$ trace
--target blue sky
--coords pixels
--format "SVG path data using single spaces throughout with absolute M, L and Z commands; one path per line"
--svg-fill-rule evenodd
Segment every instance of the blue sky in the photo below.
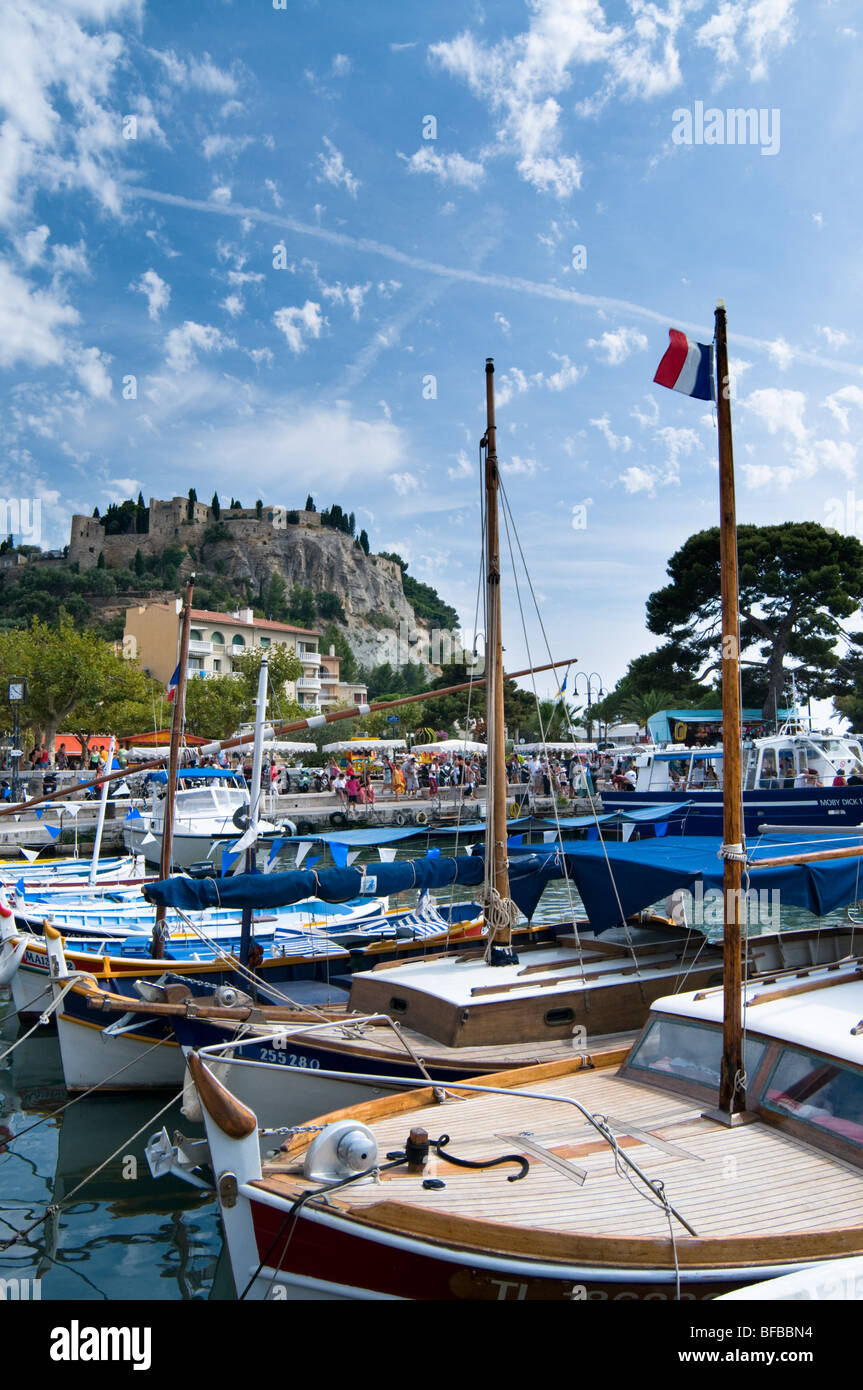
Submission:
M 307 493 L 354 511 L 375 549 L 396 550 L 472 624 L 477 580 L 477 445 L 484 428 L 484 358 L 495 357 L 503 482 L 555 657 L 572 656 L 611 687 L 630 659 L 656 644 L 644 628 L 644 604 L 678 546 L 717 517 L 716 441 L 711 409 L 651 383 L 672 326 L 709 341 L 717 295 L 726 298 L 735 381 L 734 426 L 740 521 L 822 520 L 863 535 L 855 507 L 863 386 L 858 308 L 861 288 L 859 157 L 863 108 L 858 98 L 863 23 L 852 0 L 539 0 L 469 5 L 196 3 L 161 0 L 4 0 L 0 5 L 0 363 L 4 498 L 41 498 L 44 545 L 64 544 L 71 514 L 131 496 L 187 492 L 301 506 Z M 758 143 L 677 143 L 673 137 L 696 107 L 764 111 Z M 527 664 L 517 604 L 507 575 L 505 630 L 509 668 Z M 539 660 L 545 645 L 533 619 L 529 649 Z

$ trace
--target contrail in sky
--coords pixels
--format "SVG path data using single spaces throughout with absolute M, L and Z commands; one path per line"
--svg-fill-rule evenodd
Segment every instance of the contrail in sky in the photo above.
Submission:
M 234 204 L 223 204 L 127 185 L 126 192 L 131 196 L 157 203 L 209 214 L 266 223 L 331 245 L 380 257 L 398 265 L 448 280 L 466 282 L 576 305 L 591 310 L 600 310 L 653 322 L 666 328 L 673 326 L 712 339 L 712 327 L 689 322 L 667 312 L 660 312 L 626 300 L 583 292 L 525 278 L 450 266 L 404 252 L 383 242 L 309 224 L 284 213 Z M 856 376 L 863 374 L 863 368 L 854 362 L 825 358 L 818 353 L 791 347 L 794 361 Z M 774 342 L 730 332 L 729 337 L 733 344 L 770 355 L 776 349 Z

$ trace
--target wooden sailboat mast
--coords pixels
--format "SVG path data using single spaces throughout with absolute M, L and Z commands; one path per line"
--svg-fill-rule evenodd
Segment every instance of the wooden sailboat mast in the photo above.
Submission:
M 196 575 L 191 574 L 188 581 L 180 630 L 178 680 L 174 698 L 160 858 L 160 878 L 169 878 L 171 869 L 174 814 L 180 741 L 183 723 L 193 592 Z M 164 909 L 160 909 L 157 914 L 153 937 L 153 953 L 155 957 L 163 945 L 164 929 Z
M 487 418 L 485 466 L 487 642 L 487 730 L 489 737 L 487 772 L 488 791 L 487 834 L 491 841 L 486 847 L 487 862 L 491 870 L 490 885 L 504 898 L 508 898 L 506 773 L 501 622 L 501 583 L 498 516 L 498 497 L 499 479 L 497 458 L 494 392 L 494 362 L 490 357 L 486 361 L 486 388 Z M 500 946 L 509 946 L 511 938 L 511 928 L 501 928 L 493 938 Z
M 723 1050 L 720 1075 L 719 1112 L 730 1118 L 745 1108 L 742 1032 L 742 919 L 744 911 L 741 892 L 745 846 L 742 801 L 741 702 L 739 652 L 739 608 L 736 512 L 725 306 L 720 299 L 715 310 L 715 334 L 720 495 L 720 550 L 722 641 L 721 654 L 723 729 L 724 797 L 724 1005 Z

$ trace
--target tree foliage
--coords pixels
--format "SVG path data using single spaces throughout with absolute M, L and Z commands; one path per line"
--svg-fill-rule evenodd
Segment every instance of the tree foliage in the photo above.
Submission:
M 863 546 L 856 538 L 828 530 L 815 522 L 789 523 L 764 526 L 745 525 L 738 528 L 741 661 L 761 667 L 766 676 L 766 690 L 762 708 L 765 719 L 782 703 L 786 658 L 792 658 L 802 669 L 804 680 L 814 695 L 825 695 L 835 689 L 838 658 L 833 649 L 842 631 L 841 622 L 857 612 L 863 593 Z M 718 669 L 721 621 L 719 542 L 718 527 L 692 535 L 667 564 L 670 584 L 650 595 L 647 604 L 648 629 L 667 638 L 690 669 L 706 664 L 708 672 Z

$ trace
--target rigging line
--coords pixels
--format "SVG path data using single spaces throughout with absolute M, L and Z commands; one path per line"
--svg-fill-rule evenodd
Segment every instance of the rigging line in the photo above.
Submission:
M 593 797 L 588 788 L 588 797 L 613 890 L 626 942 L 634 965 L 637 978 L 641 981 L 641 968 L 634 946 L 630 929 L 623 910 L 616 882 L 599 821 Z M 519 552 L 547 651 L 551 660 L 550 645 L 520 541 L 505 488 L 501 482 L 501 489 L 504 499 L 505 516 L 512 518 L 514 536 Z M 565 876 L 569 870 L 564 859 Z M 532 677 L 536 699 L 535 676 Z
M 201 941 L 213 949 L 214 953 L 232 972 L 236 973 L 255 986 L 264 987 L 279 996 L 291 1007 L 301 1011 L 315 1014 L 324 1021 L 328 1021 L 327 1016 L 313 1005 L 303 1006 L 277 988 L 277 982 L 268 982 L 251 970 L 230 953 L 226 952 L 215 938 L 208 937 L 185 913 L 181 908 L 176 908 L 177 915 L 185 922 Z M 314 939 L 318 934 L 309 929 L 306 934 Z M 324 956 L 329 970 L 329 953 Z M 323 940 L 329 944 L 329 937 L 323 934 Z M 311 953 L 315 954 L 313 939 Z
M 607 851 L 593 795 L 588 786 L 587 795 L 605 857 L 608 870 L 614 891 L 623 928 L 633 961 L 638 965 L 628 925 L 625 918 Z M 504 500 L 505 511 L 513 521 L 513 531 L 527 582 L 534 604 L 547 653 L 551 659 L 551 650 L 548 637 L 521 544 L 510 506 L 505 487 L 501 481 L 501 489 Z
M 183 1095 L 182 1089 L 164 1106 L 151 1117 L 133 1134 L 127 1137 L 119 1147 L 86 1176 L 58 1202 L 51 1203 L 41 1217 L 16 1235 L 14 1239 L 0 1243 L 0 1251 L 4 1251 L 28 1235 L 51 1216 L 66 1206 L 79 1190 L 120 1154 L 159 1118 L 169 1110 Z
M 516 530 L 505 494 L 505 501 L 503 514 L 508 546 L 515 582 L 516 594 L 522 625 L 522 631 L 528 653 L 529 664 L 533 665 L 520 588 L 513 550 L 510 523 L 512 519 L 512 531 Z M 571 919 L 577 948 L 582 987 L 587 991 L 587 983 L 584 958 L 581 944 L 572 892 L 572 884 L 565 854 L 561 856 Z M 536 690 L 536 677 L 532 674 L 532 681 L 537 712 L 543 746 L 545 746 L 545 736 L 542 717 Z M 559 844 L 562 838 L 557 799 L 553 797 L 553 809 Z
M 87 1098 L 97 1091 L 101 1089 L 130 1067 L 147 1056 L 151 1052 L 168 1040 L 167 1037 L 158 1040 L 141 1053 L 138 1053 L 116 1070 L 86 1090 L 74 1096 L 58 1108 L 48 1113 L 37 1121 L 16 1133 L 6 1142 L 11 1143 L 16 1139 L 31 1132 L 47 1121 L 61 1115 L 79 1101 Z

